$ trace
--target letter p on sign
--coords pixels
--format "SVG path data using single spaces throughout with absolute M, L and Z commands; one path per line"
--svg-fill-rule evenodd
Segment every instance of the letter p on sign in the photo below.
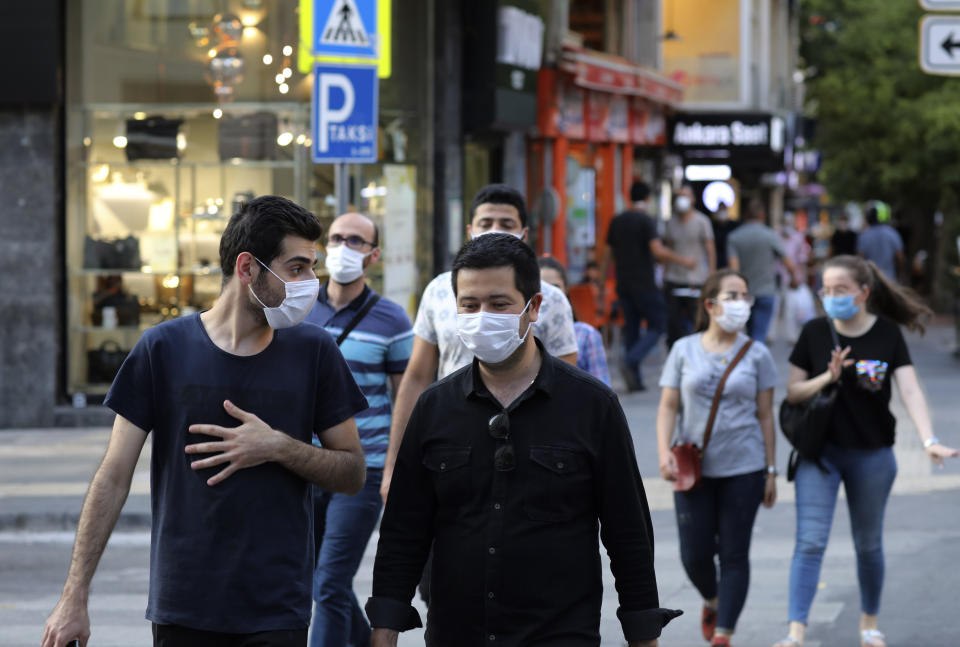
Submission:
M 379 83 L 376 66 L 330 65 L 318 64 L 314 69 L 314 83 L 312 107 L 312 158 L 315 163 L 371 163 L 377 161 L 378 93 Z

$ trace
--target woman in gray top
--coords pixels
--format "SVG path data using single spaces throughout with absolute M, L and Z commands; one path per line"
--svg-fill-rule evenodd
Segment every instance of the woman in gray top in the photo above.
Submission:
M 702 461 L 702 484 L 694 490 L 675 493 L 681 557 L 687 575 L 704 599 L 701 623 L 704 638 L 714 645 L 728 646 L 743 607 L 749 583 L 749 548 L 754 520 L 760 503 L 770 508 L 776 499 L 773 391 L 778 379 L 774 360 L 765 345 L 755 342 L 729 375 L 723 390 L 711 437 Z M 749 339 L 742 331 L 750 315 L 753 300 L 744 277 L 730 269 L 712 274 L 704 283 L 699 301 L 696 332 L 677 341 L 669 353 L 660 382 L 662 389 L 657 421 L 658 454 L 661 475 L 667 480 L 675 480 L 677 468 L 671 449 L 672 440 L 702 444 L 705 427 L 717 386 L 726 368 Z M 719 556 L 719 578 L 713 561 Z

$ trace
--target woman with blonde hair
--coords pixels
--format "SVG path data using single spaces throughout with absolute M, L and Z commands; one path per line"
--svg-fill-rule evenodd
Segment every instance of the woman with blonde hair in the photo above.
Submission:
M 804 641 L 806 623 L 816 590 L 841 481 L 846 495 L 855 550 L 861 598 L 860 641 L 862 647 L 887 647 L 877 623 L 885 566 L 882 539 L 884 512 L 898 467 L 892 450 L 896 420 L 890 410 L 891 382 L 895 382 L 906 409 L 931 460 L 942 466 L 944 458 L 957 456 L 957 450 L 942 445 L 935 436 L 928 409 L 900 327 L 923 332 L 923 321 L 933 313 L 910 291 L 894 284 L 871 262 L 848 254 L 829 259 L 823 268 L 821 296 L 827 316 L 806 323 L 790 357 L 787 400 L 792 403 L 804 403 L 833 383 L 837 390 L 826 435 L 826 444 L 819 461 L 800 459 L 795 476 L 797 522 L 796 541 L 791 567 L 789 590 L 789 634 L 774 647 L 800 647 Z M 833 327 L 840 345 L 834 345 Z

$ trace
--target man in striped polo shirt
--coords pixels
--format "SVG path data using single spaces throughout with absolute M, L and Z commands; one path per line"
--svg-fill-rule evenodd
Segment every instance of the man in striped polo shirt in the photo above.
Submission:
M 331 278 L 322 288 L 307 321 L 324 327 L 337 341 L 355 380 L 369 403 L 369 408 L 355 416 L 367 463 L 367 478 L 363 491 L 352 497 L 315 489 L 316 533 L 319 545 L 313 592 L 315 604 L 310 639 L 310 646 L 343 647 L 350 645 L 370 645 L 370 628 L 352 589 L 352 581 L 359 567 L 367 543 L 378 520 L 382 505 L 380 490 L 391 422 L 391 394 L 395 393 L 410 356 L 413 340 L 411 321 L 400 306 L 378 295 L 365 284 L 365 269 L 380 258 L 378 229 L 370 219 L 358 213 L 347 213 L 336 218 L 330 228 L 326 243 L 326 265 Z

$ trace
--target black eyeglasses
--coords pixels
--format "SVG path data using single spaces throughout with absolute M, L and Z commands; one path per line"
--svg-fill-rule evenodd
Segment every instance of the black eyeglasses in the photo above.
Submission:
M 488 431 L 493 438 L 499 441 L 504 441 L 504 444 L 498 446 L 494 455 L 494 466 L 496 471 L 512 471 L 516 466 L 516 459 L 513 445 L 509 438 L 509 433 L 510 427 L 508 413 L 504 411 L 490 418 L 488 422 Z
M 345 243 L 350 248 L 356 250 L 361 250 L 365 244 L 375 248 L 375 243 L 368 241 L 357 235 L 352 235 L 344 237 L 339 234 L 331 234 L 327 240 L 327 246 L 338 246 Z

